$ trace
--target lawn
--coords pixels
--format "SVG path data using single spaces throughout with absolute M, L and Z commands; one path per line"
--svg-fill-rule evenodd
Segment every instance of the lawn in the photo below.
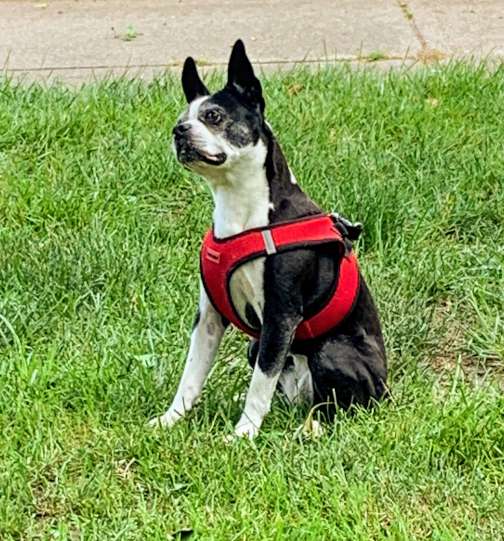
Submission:
M 371 412 L 359 411 L 353 418 L 341 413 L 321 437 L 295 432 L 309 414 L 304 408 L 290 409 L 277 397 L 256 442 L 223 443 L 238 417 L 250 375 L 245 358 L 246 340 L 235 331 L 229 331 L 199 407 L 170 432 L 149 431 L 145 420 L 167 408 L 181 373 L 197 299 L 198 247 L 211 218 L 211 198 L 205 183 L 177 165 L 170 149 L 170 130 L 184 102 L 178 80 L 166 77 L 149 84 L 122 80 L 96 83 L 77 90 L 0 83 L 0 539 L 120 540 L 188 538 L 195 539 L 382 540 L 497 540 L 504 536 L 504 70 L 452 63 L 443 67 L 389 73 L 337 69 L 269 75 L 264 82 L 268 116 L 300 184 L 327 210 L 335 210 L 366 225 L 357 252 L 382 316 L 389 357 L 392 398 Z M 213 75 L 209 84 L 215 88 L 220 77 Z

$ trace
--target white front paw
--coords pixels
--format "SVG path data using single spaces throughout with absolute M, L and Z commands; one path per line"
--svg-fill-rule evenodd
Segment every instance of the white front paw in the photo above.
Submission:
M 259 426 L 247 419 L 241 419 L 236 426 L 234 433 L 235 437 L 241 438 L 245 437 L 251 440 L 258 434 L 259 430 Z
M 161 416 L 155 417 L 148 422 L 148 426 L 152 428 L 169 428 L 173 426 L 178 420 L 182 418 L 181 414 L 174 410 L 170 409 Z

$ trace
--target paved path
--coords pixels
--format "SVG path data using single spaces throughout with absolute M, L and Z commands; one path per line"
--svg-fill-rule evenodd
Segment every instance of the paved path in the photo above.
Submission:
M 10 74 L 27 79 L 62 80 L 73 84 L 112 74 L 127 74 L 147 78 L 168 68 L 178 68 L 189 53 L 206 66 L 219 66 L 226 62 L 232 43 L 239 37 L 243 38 L 254 62 L 273 67 L 290 66 L 294 63 L 344 62 L 367 63 L 384 67 L 430 61 L 453 56 L 504 57 L 504 0 L 155 0 L 0 0 L 0 66 Z

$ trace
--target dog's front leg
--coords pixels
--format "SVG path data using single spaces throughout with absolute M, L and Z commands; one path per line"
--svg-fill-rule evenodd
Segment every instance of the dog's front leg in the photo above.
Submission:
M 155 426 L 170 427 L 190 410 L 201 394 L 206 379 L 215 359 L 217 351 L 225 329 L 221 316 L 216 311 L 212 306 L 201 283 L 200 286 L 200 297 L 199 306 L 191 338 L 190 346 L 183 374 L 174 399 L 170 407 L 162 416 L 153 418 L 149 424 Z
M 301 320 L 301 316 L 272 313 L 268 318 L 266 305 L 264 322 L 260 340 L 258 357 L 253 370 L 252 378 L 246 398 L 244 410 L 235 428 L 235 434 L 240 437 L 247 437 L 251 439 L 257 434 L 264 418 L 270 409 L 272 399 L 298 324 Z

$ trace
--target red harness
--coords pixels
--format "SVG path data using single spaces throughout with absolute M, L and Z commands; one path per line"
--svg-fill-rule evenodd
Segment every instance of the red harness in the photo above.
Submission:
M 295 336 L 296 340 L 306 340 L 322 336 L 339 325 L 352 309 L 359 289 L 359 276 L 357 260 L 352 252 L 346 255 L 343 237 L 337 228 L 331 215 L 323 214 L 253 229 L 222 239 L 216 239 L 211 229 L 205 236 L 200 255 L 200 265 L 202 281 L 209 298 L 215 309 L 230 322 L 247 334 L 257 338 L 260 332 L 252 328 L 240 318 L 232 302 L 230 292 L 230 280 L 233 272 L 241 265 L 256 258 L 290 250 L 310 247 L 322 244 L 334 244 L 341 258 L 338 276 L 333 290 L 316 314 L 302 321 L 297 328 Z

